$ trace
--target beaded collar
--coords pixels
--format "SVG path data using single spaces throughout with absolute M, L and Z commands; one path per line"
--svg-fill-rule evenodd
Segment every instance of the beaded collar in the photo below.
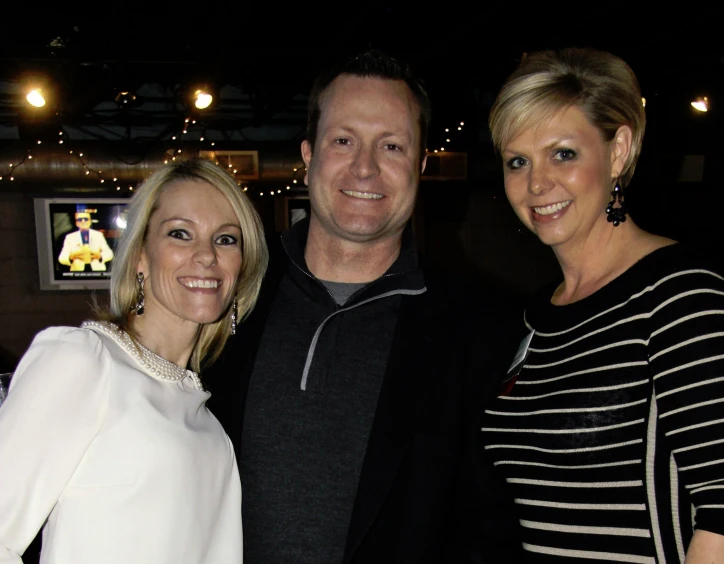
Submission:
M 133 340 L 128 333 L 111 322 L 99 321 L 86 321 L 81 324 L 81 327 L 90 329 L 108 336 L 136 360 L 148 375 L 159 380 L 174 382 L 179 382 L 190 376 L 196 388 L 203 391 L 203 386 L 199 377 L 195 372 L 181 367 L 161 357 L 138 342 Z

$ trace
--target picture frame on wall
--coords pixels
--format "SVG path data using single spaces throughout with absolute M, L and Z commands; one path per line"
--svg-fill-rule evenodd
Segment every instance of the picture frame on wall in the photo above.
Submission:
M 292 226 L 292 225 L 310 214 L 310 205 L 309 196 L 305 195 L 296 195 L 292 196 L 284 197 L 284 230 Z

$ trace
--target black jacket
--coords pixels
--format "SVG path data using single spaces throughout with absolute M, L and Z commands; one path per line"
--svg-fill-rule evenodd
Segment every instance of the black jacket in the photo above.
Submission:
M 363 465 L 347 538 L 344 563 L 416 562 L 484 562 L 511 561 L 508 515 L 500 513 L 499 485 L 493 488 L 486 470 L 479 465 L 478 438 L 483 405 L 494 392 L 516 345 L 506 341 L 502 327 L 508 323 L 496 297 L 482 294 L 427 271 L 424 275 L 427 292 L 402 297 L 398 320 Z M 219 361 L 203 376 L 212 395 L 208 405 L 227 430 L 238 454 L 244 446 L 240 444 L 246 395 L 257 349 L 275 293 L 289 265 L 289 256 L 274 247 L 271 262 L 256 309 L 240 326 Z M 413 244 L 409 228 L 404 244 Z

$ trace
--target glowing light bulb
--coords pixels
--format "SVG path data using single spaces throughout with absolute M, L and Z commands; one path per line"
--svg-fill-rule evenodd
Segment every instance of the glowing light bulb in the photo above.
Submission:
M 205 109 L 209 107 L 213 101 L 213 97 L 208 93 L 204 91 L 199 89 L 194 93 L 195 101 L 194 103 L 196 108 L 201 109 Z
M 700 97 L 695 100 L 691 102 L 691 106 L 695 109 L 700 112 L 707 112 L 709 108 L 709 104 L 708 97 Z
M 38 108 L 45 106 L 46 102 L 45 98 L 44 98 L 40 89 L 32 89 L 26 96 L 26 100 L 33 106 Z

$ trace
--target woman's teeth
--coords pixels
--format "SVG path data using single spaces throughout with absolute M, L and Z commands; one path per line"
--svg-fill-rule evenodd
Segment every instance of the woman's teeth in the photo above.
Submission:
M 562 202 L 541 207 L 535 207 L 533 208 L 536 213 L 543 216 L 550 215 L 559 211 L 563 209 L 569 205 L 572 201 L 568 201 Z
M 219 280 L 187 280 L 182 282 L 183 285 L 192 288 L 217 288 L 219 284 Z

